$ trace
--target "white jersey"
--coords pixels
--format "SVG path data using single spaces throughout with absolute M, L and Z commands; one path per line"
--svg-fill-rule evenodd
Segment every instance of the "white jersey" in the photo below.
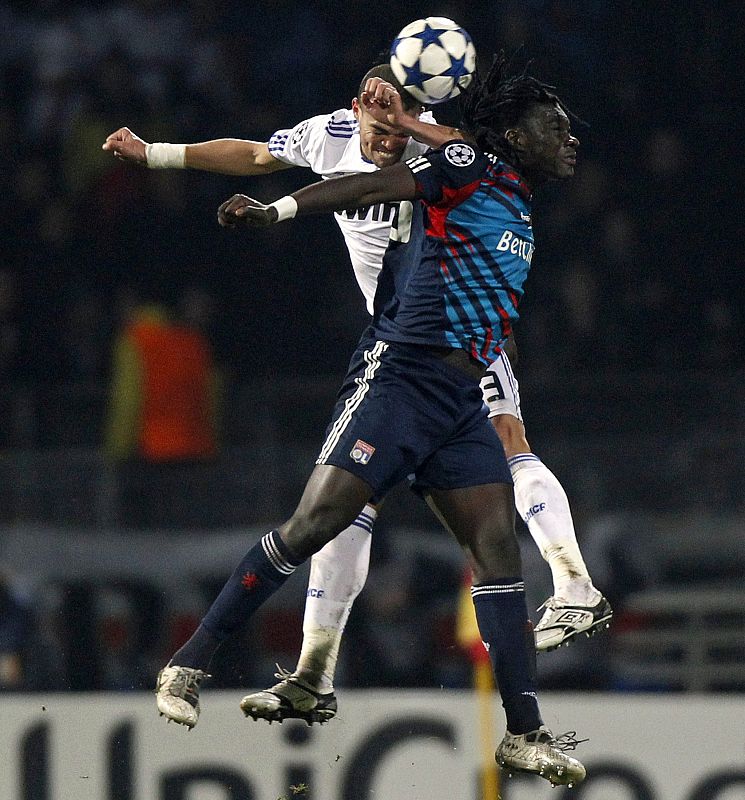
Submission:
M 374 172 L 379 168 L 361 154 L 359 125 L 351 109 L 342 109 L 329 114 L 316 116 L 301 122 L 290 129 L 277 130 L 270 138 L 268 144 L 270 155 L 290 165 L 306 167 L 325 179 L 352 174 Z M 373 302 L 384 254 L 388 245 L 390 229 L 399 203 L 384 203 L 364 208 L 347 210 L 334 215 L 344 237 L 357 282 L 365 298 L 368 313 L 373 314 Z M 402 162 L 413 156 L 426 152 L 430 148 L 411 138 L 401 157 Z M 423 121 L 434 122 L 432 115 L 427 112 L 420 117 Z

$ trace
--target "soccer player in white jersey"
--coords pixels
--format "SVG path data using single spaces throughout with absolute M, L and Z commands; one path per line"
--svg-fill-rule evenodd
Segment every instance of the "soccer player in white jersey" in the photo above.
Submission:
M 125 126 L 110 135 L 102 147 L 121 159 L 144 164 L 151 168 L 190 168 L 234 175 L 260 175 L 295 166 L 307 167 L 323 178 L 375 171 L 461 136 L 455 129 L 438 125 L 397 83 L 388 65 L 378 65 L 365 74 L 351 108 L 309 118 L 288 129 L 276 131 L 267 142 L 233 139 L 221 139 L 195 144 L 146 143 Z M 506 353 L 488 368 L 481 385 L 492 422 L 504 446 L 514 481 L 516 506 L 552 572 L 554 591 L 536 628 L 536 650 L 547 651 L 566 644 L 583 631 L 589 635 L 607 625 L 612 613 L 608 602 L 593 585 L 578 546 L 566 494 L 555 476 L 530 450 L 521 416 L 518 387 Z M 269 689 L 245 697 L 240 705 L 248 716 L 273 720 L 298 717 L 309 722 L 323 722 L 335 716 L 337 706 L 333 683 L 340 642 L 352 606 L 367 577 L 372 529 L 377 515 L 376 505 L 368 504 L 354 523 L 312 557 L 303 628 L 303 644 L 295 672 L 278 674 L 279 683 Z M 384 205 L 335 214 L 369 312 L 373 312 L 373 299 L 396 206 Z M 393 122 L 401 113 L 433 124 L 417 125 L 416 138 L 401 134 L 395 124 L 377 120 L 364 105 L 382 100 L 387 104 Z

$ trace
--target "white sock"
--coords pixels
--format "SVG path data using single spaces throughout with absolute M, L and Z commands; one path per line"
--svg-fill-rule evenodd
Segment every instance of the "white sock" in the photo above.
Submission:
M 593 585 L 578 545 L 567 496 L 555 475 L 532 453 L 514 455 L 508 461 L 513 478 L 516 509 L 526 524 L 531 535 L 551 570 L 554 587 L 554 596 L 573 603 L 584 605 L 593 605 L 599 601 L 601 595 Z
M 367 504 L 356 520 L 312 557 L 303 624 L 303 643 L 295 674 L 318 691 L 332 692 L 337 659 L 342 636 L 354 601 L 364 585 L 368 573 L 372 528 L 377 515 L 376 509 Z

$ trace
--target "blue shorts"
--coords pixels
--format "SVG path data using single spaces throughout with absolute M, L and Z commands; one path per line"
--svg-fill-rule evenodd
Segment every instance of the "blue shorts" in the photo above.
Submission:
M 488 418 L 479 384 L 473 377 L 447 363 L 425 347 L 363 339 L 351 360 L 317 463 L 334 465 L 354 474 L 373 487 L 376 497 L 380 497 L 400 482 L 413 476 L 414 488 L 422 492 L 432 489 L 451 489 L 495 483 L 513 483 L 503 447 Z

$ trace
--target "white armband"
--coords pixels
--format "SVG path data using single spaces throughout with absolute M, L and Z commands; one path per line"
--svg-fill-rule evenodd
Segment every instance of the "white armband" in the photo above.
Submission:
M 145 149 L 147 166 L 151 169 L 157 169 L 176 168 L 181 169 L 185 168 L 185 160 L 186 144 L 156 143 L 147 144 Z
M 296 201 L 292 196 L 287 195 L 268 205 L 268 207 L 277 209 L 278 216 L 276 222 L 280 222 L 287 219 L 293 219 L 296 215 L 298 206 Z

